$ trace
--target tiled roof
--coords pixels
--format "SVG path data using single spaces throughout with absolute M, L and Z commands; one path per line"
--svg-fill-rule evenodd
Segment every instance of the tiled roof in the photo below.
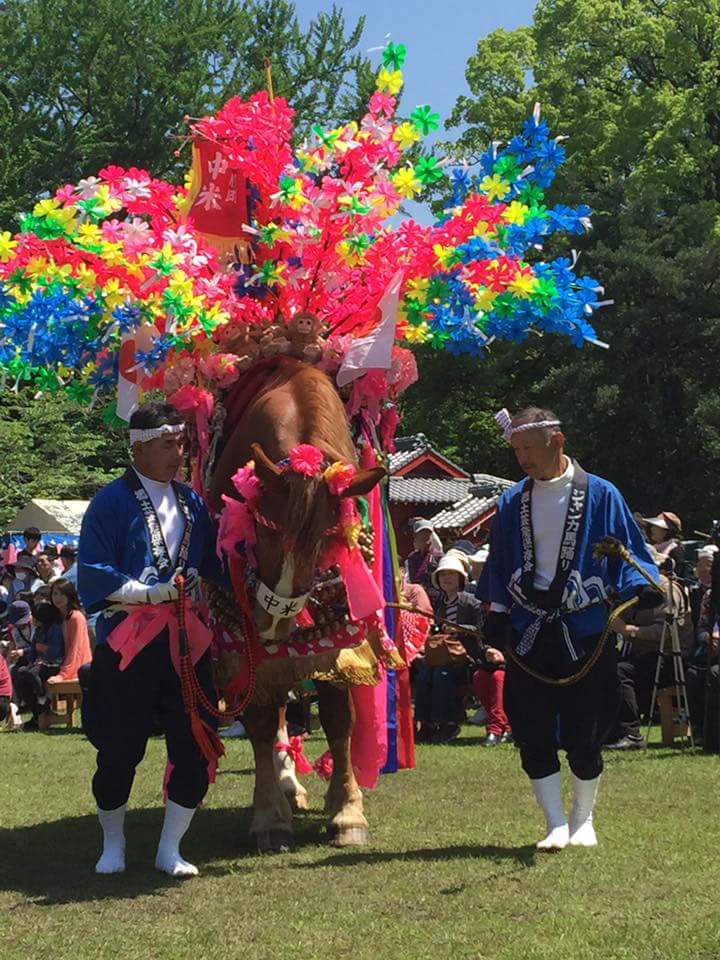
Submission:
M 497 503 L 497 496 L 479 498 L 471 494 L 430 518 L 436 529 L 456 529 L 465 527 L 473 521 L 479 519 L 491 511 Z
M 388 455 L 388 462 L 390 474 L 394 474 L 398 470 L 410 463 L 422 454 L 431 449 L 431 445 L 423 433 L 413 437 L 400 437 L 395 439 L 396 452 Z
M 514 485 L 514 481 L 486 474 L 479 474 L 477 473 L 472 475 L 472 482 L 469 490 L 477 496 L 487 496 L 502 492 Z
M 467 496 L 470 481 L 463 479 L 422 478 L 412 477 L 395 477 L 391 476 L 389 482 L 389 496 L 390 502 L 399 503 L 425 503 L 452 504 Z

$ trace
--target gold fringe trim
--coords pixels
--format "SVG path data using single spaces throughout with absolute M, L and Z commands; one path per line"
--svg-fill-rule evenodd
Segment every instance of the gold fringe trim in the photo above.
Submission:
M 264 660 L 258 667 L 254 703 L 274 702 L 278 688 L 290 689 L 298 685 L 305 679 L 347 683 L 353 685 L 375 685 L 380 681 L 379 662 L 368 640 L 355 647 L 330 650 L 315 655 Z

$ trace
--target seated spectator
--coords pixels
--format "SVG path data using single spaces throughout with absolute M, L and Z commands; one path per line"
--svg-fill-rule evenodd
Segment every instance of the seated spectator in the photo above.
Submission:
M 12 687 L 12 681 L 9 669 L 6 661 L 4 657 L 0 656 L 0 723 L 7 722 L 11 715 Z
M 33 613 L 34 628 L 32 661 L 18 667 L 14 679 L 16 692 L 19 699 L 32 713 L 32 719 L 25 723 L 25 731 L 39 730 L 42 725 L 42 715 L 50 711 L 50 700 L 45 687 L 46 682 L 60 670 L 64 658 L 65 646 L 59 611 L 50 603 L 40 603 L 35 606 Z
M 60 576 L 70 581 L 77 587 L 77 548 L 68 544 L 64 544 L 61 549 L 59 558 L 61 566 Z
M 466 556 L 458 551 L 450 551 L 441 558 L 432 576 L 433 592 L 432 603 L 439 632 L 429 635 L 425 644 L 425 656 L 416 681 L 415 700 L 415 718 L 421 723 L 417 738 L 421 742 L 445 743 L 457 737 L 460 731 L 461 708 L 456 691 L 468 681 L 469 666 L 483 658 L 481 632 L 484 621 L 484 607 L 474 596 L 465 590 L 468 577 L 468 565 Z
M 52 583 L 52 602 L 59 612 L 64 638 L 64 658 L 57 673 L 49 678 L 46 685 L 46 691 L 50 696 L 54 683 L 77 679 L 79 670 L 93 659 L 87 620 L 83 611 L 75 586 L 68 580 L 61 578 Z M 58 717 L 50 712 L 44 712 L 39 719 L 41 731 L 48 728 Z
M 707 752 L 720 752 L 720 738 L 718 709 L 720 674 L 718 663 L 718 654 L 720 646 L 720 636 L 715 618 L 710 592 L 706 591 L 703 597 L 699 619 L 695 635 L 695 646 L 690 657 L 686 675 L 691 724 L 695 743 L 703 743 Z
M 12 587 L 11 593 L 14 599 L 18 599 L 21 593 L 29 592 L 31 588 L 31 584 L 37 579 L 37 573 L 34 558 L 26 553 L 19 554 L 14 568 L 15 576 Z
M 606 745 L 606 749 L 627 750 L 643 748 L 646 743 L 640 729 L 641 715 L 649 713 L 660 646 L 668 614 L 672 614 L 676 620 L 683 659 L 687 660 L 691 653 L 694 640 L 688 593 L 679 581 L 660 575 L 666 597 L 666 603 L 651 609 L 630 608 L 621 619 L 614 620 L 612 627 L 624 640 L 617 666 L 621 692 L 621 707 L 619 721 L 614 742 Z M 666 633 L 663 659 L 657 689 L 674 685 L 674 673 L 671 637 Z M 663 558 L 657 557 L 659 563 Z
M 59 612 L 64 635 L 65 653 L 61 667 L 56 677 L 57 681 L 76 679 L 79 667 L 93 659 L 88 630 L 87 619 L 83 611 L 76 589 L 72 583 L 62 578 L 52 583 L 52 602 Z
M 38 576 L 30 583 L 30 590 L 34 595 L 37 590 L 45 585 L 50 584 L 53 580 L 57 579 L 52 561 L 50 557 L 46 552 L 38 554 L 35 558 L 35 570 Z
M 713 559 L 719 548 L 713 544 L 709 544 L 698 550 L 695 569 L 695 574 L 697 581 L 690 589 L 690 602 L 694 629 L 698 629 L 703 598 L 711 585 Z
M 479 598 L 478 591 L 478 587 L 480 579 L 489 555 L 489 546 L 483 545 L 469 556 L 470 564 L 470 579 L 467 587 L 468 591 Z
M 426 589 L 430 588 L 432 575 L 438 564 L 442 549 L 431 522 L 423 519 L 416 519 L 412 526 L 414 550 L 407 558 L 405 566 L 407 579 L 412 583 L 418 583 Z
M 402 592 L 402 600 L 413 610 L 400 610 L 400 630 L 404 648 L 403 655 L 407 663 L 411 668 L 418 658 L 422 659 L 426 642 L 432 623 L 433 610 L 427 592 L 418 584 L 410 583 L 404 578 Z M 428 616 L 424 616 L 417 611 L 427 611 Z
M 674 564 L 674 569 L 679 575 L 683 574 L 682 566 L 685 558 L 685 550 L 682 540 L 682 524 L 680 518 L 674 513 L 665 511 L 654 517 L 645 519 L 645 523 L 648 534 L 650 544 L 661 557 L 660 563 L 663 557 L 671 559 Z
M 54 578 L 62 575 L 63 571 L 63 567 L 61 562 L 58 548 L 56 543 L 52 542 L 46 546 L 43 552 L 47 557 L 52 565 Z

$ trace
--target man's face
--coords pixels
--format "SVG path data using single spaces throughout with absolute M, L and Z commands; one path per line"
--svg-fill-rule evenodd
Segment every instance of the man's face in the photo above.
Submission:
M 559 431 L 548 438 L 545 429 L 531 429 L 511 435 L 510 442 L 521 469 L 534 480 L 540 480 L 550 478 L 556 468 L 559 455 L 561 458 L 564 441 L 564 436 Z
M 47 582 L 52 576 L 54 571 L 53 570 L 52 564 L 47 556 L 43 555 L 37 558 L 36 567 L 39 577 Z
M 169 482 L 174 479 L 182 463 L 185 446 L 185 432 L 178 434 L 168 434 L 147 442 L 134 444 L 132 449 L 135 465 L 142 474 L 153 480 L 160 482 Z
M 39 543 L 39 539 L 31 537 L 27 538 L 24 538 L 25 542 L 25 547 L 29 553 L 34 553 Z

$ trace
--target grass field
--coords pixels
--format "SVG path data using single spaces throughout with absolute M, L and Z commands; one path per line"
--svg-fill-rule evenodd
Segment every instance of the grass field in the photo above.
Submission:
M 89 785 L 95 754 L 80 733 L 0 735 L 0 958 L 4 960 L 114 958 L 125 960 L 161 960 L 301 957 L 310 960 L 351 957 L 355 960 L 570 960 L 717 960 L 720 956 L 720 839 L 718 757 L 658 748 L 609 758 L 596 820 L 601 844 L 597 850 L 570 849 L 544 858 L 533 851 L 542 823 L 513 747 L 481 749 L 476 729 L 452 745 L 420 747 L 417 769 L 384 778 L 365 803 L 373 839 L 368 848 L 339 851 L 324 845 L 320 810 L 323 785 L 316 777 L 305 778 L 315 809 L 296 818 L 297 848 L 292 854 L 255 856 L 247 837 L 252 780 L 249 744 L 231 741 L 218 781 L 191 827 L 182 851 L 201 868 L 201 877 L 181 884 L 151 869 L 162 817 L 159 790 L 164 765 L 162 741 L 153 740 L 138 774 L 127 819 L 128 869 L 124 876 L 96 877 L 92 871 L 100 840 Z M 312 759 L 325 748 L 317 736 L 307 746 Z

